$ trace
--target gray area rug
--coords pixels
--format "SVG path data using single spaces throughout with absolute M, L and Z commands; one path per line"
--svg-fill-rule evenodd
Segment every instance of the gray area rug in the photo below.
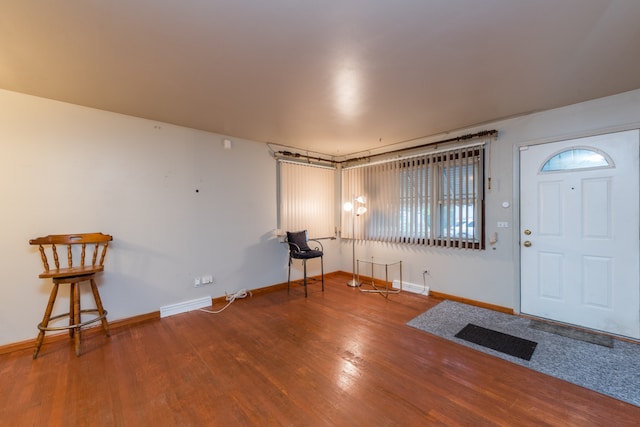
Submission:
M 446 300 L 408 322 L 407 325 L 529 368 L 584 387 L 640 407 L 640 345 L 615 339 L 611 348 L 531 328 L 529 319 Z M 455 337 L 457 333 L 469 323 L 536 342 L 538 345 L 529 361 L 505 354 Z

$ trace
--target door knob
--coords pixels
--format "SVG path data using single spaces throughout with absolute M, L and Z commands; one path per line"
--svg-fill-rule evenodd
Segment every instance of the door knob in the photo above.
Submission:
M 529 241 L 526 241 L 522 244 L 526 247 L 529 247 L 533 244 Z

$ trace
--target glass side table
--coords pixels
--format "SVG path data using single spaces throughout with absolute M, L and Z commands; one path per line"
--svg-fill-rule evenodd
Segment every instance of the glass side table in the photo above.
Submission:
M 396 294 L 402 292 L 402 261 L 399 261 L 391 263 L 383 263 L 371 261 L 361 260 L 357 259 L 357 278 L 360 282 L 360 263 L 371 265 L 371 272 L 370 281 L 368 284 L 374 289 L 364 289 L 360 288 L 361 292 L 379 293 L 380 294 L 387 298 L 389 294 Z M 397 268 L 399 273 L 399 289 L 393 289 L 393 286 L 390 286 L 389 275 L 389 268 Z M 385 276 L 384 284 L 384 288 L 376 284 L 374 267 L 378 267 L 379 270 L 383 268 Z

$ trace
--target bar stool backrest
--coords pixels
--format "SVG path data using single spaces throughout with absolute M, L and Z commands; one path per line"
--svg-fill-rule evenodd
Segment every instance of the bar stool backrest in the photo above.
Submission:
M 102 271 L 109 242 L 113 240 L 113 236 L 100 233 L 82 233 L 78 234 L 50 235 L 29 240 L 30 245 L 38 245 L 44 270 L 38 277 L 42 278 L 54 278 L 87 275 Z M 59 256 L 58 247 L 59 246 L 66 246 L 66 266 Z

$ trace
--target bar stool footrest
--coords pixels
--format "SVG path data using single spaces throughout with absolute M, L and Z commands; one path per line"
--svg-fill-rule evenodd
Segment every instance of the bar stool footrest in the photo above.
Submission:
M 89 320 L 71 325 L 59 326 L 51 326 L 43 327 L 42 322 L 37 325 L 38 329 L 42 331 L 56 331 L 74 329 L 88 325 L 105 319 L 108 313 L 105 309 L 101 316 L 98 309 L 83 309 L 80 313 L 96 313 L 99 315 L 97 317 L 89 319 Z M 54 316 L 50 317 L 49 321 L 52 321 L 63 318 L 69 318 L 71 313 L 64 313 Z

